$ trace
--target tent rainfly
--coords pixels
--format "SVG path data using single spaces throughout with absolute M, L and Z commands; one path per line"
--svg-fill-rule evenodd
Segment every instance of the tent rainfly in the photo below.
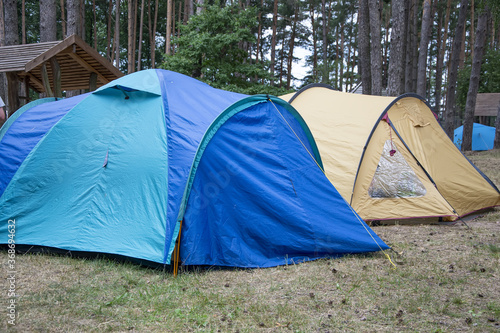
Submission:
M 440 218 L 451 221 L 478 210 L 500 205 L 500 194 L 496 186 L 459 151 L 442 129 L 430 107 L 421 97 L 414 94 L 406 94 L 396 98 L 354 94 L 339 92 L 328 86 L 315 84 L 305 87 L 296 93 L 283 96 L 301 114 L 313 133 L 323 160 L 326 174 L 344 198 L 366 221 L 417 218 Z
M 16 244 L 33 245 L 76 251 L 114 254 L 160 264 L 212 265 L 248 267 L 266 267 L 351 253 L 378 251 L 389 248 L 360 218 L 344 200 L 321 171 L 321 162 L 316 145 L 305 122 L 289 104 L 278 98 L 261 95 L 252 97 L 220 90 L 183 75 L 163 70 L 147 70 L 125 76 L 102 87 L 95 92 L 62 100 L 49 99 L 33 102 L 17 112 L 0 131 L 0 221 L 0 238 L 4 243 L 8 238 L 8 220 L 16 222 Z

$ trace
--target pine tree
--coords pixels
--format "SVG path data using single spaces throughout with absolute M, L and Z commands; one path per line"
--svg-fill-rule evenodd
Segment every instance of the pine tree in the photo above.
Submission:
M 392 31 L 391 35 L 390 58 L 388 72 L 388 79 L 387 94 L 390 96 L 398 96 L 402 94 L 404 90 L 404 69 L 406 33 L 406 0 L 394 0 L 392 3 Z
M 454 36 L 451 56 L 448 80 L 448 88 L 446 102 L 444 125 L 444 129 L 447 135 L 453 140 L 454 125 L 456 109 L 455 101 L 456 99 L 456 88 L 462 41 L 462 37 L 464 29 L 469 1 L 467 0 L 461 0 L 458 19 Z
M 471 70 L 470 80 L 466 103 L 464 124 L 463 127 L 463 132 L 462 151 L 468 151 L 472 150 L 472 136 L 475 105 L 476 105 L 476 100 L 479 87 L 479 82 L 481 70 L 481 66 L 483 58 L 487 34 L 487 26 L 489 18 L 489 9 L 486 5 L 479 17 L 476 34 L 476 38 L 474 48 L 474 55 Z

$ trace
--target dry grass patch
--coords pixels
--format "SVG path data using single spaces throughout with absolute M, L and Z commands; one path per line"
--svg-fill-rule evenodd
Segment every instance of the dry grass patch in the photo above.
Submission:
M 465 152 L 466 157 L 470 160 L 483 172 L 498 186 L 500 185 L 500 149 L 496 149 L 485 152 Z
M 146 332 L 256 332 L 498 332 L 500 328 L 500 210 L 495 210 L 468 222 L 469 227 L 459 223 L 453 226 L 423 225 L 404 226 L 400 225 L 374 227 L 375 232 L 399 253 L 388 251 L 396 266 L 395 270 L 383 253 L 344 257 L 265 269 L 242 270 L 196 269 L 184 271 L 175 279 L 170 273 L 106 260 L 89 260 L 50 255 L 16 255 L 18 317 L 15 328 L 7 327 L 6 307 L 2 305 L 0 331 L 39 332 Z M 0 252 L 1 271 L 7 273 L 7 253 Z M 471 158 L 487 161 L 491 157 L 475 154 Z M 2 292 L 2 304 L 7 304 L 6 292 Z M 6 290 L 5 279 L 1 279 L 0 289 Z M 498 171 L 488 170 L 491 176 Z

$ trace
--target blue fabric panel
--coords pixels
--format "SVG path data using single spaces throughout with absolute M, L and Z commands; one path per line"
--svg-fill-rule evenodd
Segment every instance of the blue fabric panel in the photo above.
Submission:
M 205 132 L 217 116 L 233 103 L 247 96 L 230 92 L 213 88 L 206 84 L 178 73 L 162 70 L 156 70 L 158 75 L 162 92 L 166 119 L 168 142 L 168 205 L 167 228 L 165 236 L 165 247 L 164 260 L 168 262 L 170 258 L 169 251 L 180 204 L 191 166 L 199 144 Z
M 41 104 L 25 111 L 11 124 L 1 139 L 0 144 L 0 198 L 16 172 L 25 159 L 31 151 L 51 128 L 70 110 L 81 101 L 86 98 L 88 94 L 78 96 L 58 101 Z
M 16 219 L 16 242 L 21 244 L 49 246 L 74 251 L 84 251 L 116 254 L 163 263 L 163 252 L 167 205 L 167 153 L 166 130 L 161 96 L 138 91 L 129 93 L 130 99 L 125 99 L 122 92 L 115 89 L 108 89 L 86 98 L 57 123 L 27 158 L 18 171 L 0 199 L 0 220 Z M 6 242 L 7 224 L 1 223 L 0 228 L 0 240 Z M 57 101 L 51 108 L 59 108 Z
M 0 129 L 0 141 L 1 141 L 4 135 L 7 130 L 17 119 L 20 116 L 25 112 L 33 108 L 38 105 L 55 101 L 59 100 L 58 99 L 53 97 L 49 97 L 47 98 L 43 98 L 35 100 L 29 103 L 24 105 L 8 118 L 7 120 Z
M 253 106 L 235 115 L 226 122 L 213 137 L 203 154 L 195 177 L 185 213 L 181 235 L 181 260 L 188 265 L 213 265 L 247 267 L 266 267 L 326 257 L 334 257 L 345 254 L 375 251 L 389 247 L 363 222 L 338 193 L 290 129 L 285 125 L 271 103 L 261 103 Z M 283 114 L 287 112 L 283 107 L 277 106 Z
M 276 108 L 272 109 L 280 116 L 279 119 L 283 122 L 283 126 L 289 127 L 297 137 L 307 150 L 313 157 L 315 156 L 309 140 L 306 135 L 300 124 L 294 116 L 289 112 L 280 108 L 276 104 Z
M 473 123 L 472 146 L 472 151 L 481 151 L 493 149 L 495 134 L 495 127 L 486 126 L 478 123 Z M 460 149 L 461 149 L 463 137 L 463 125 L 454 130 L 454 144 Z

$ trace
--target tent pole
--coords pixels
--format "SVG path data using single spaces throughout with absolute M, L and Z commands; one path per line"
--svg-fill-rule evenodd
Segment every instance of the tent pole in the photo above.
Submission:
M 180 221 L 179 232 L 177 242 L 174 252 L 174 276 L 175 278 L 178 274 L 178 267 L 180 259 L 180 241 L 181 237 L 182 223 L 183 222 L 182 220 Z

